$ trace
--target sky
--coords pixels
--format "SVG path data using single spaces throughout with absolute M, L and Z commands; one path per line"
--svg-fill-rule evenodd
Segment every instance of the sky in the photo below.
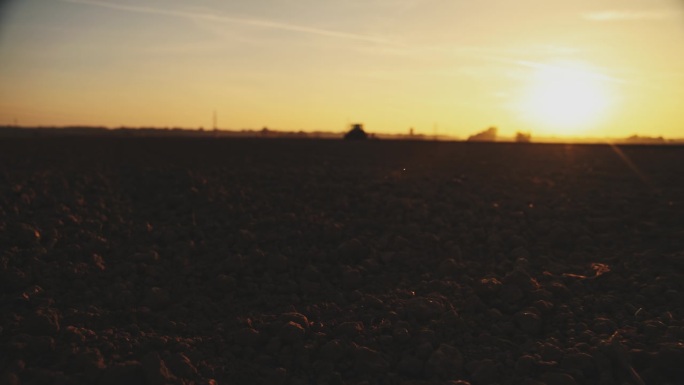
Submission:
M 367 131 L 378 133 L 416 133 L 465 137 L 494 125 L 503 136 L 523 131 L 539 136 L 625 137 L 630 135 L 684 137 L 684 0 L 584 0 L 562 1 L 536 0 L 193 0 L 9 0 L 0 4 L 0 125 L 91 125 L 100 126 L 213 128 L 214 110 L 218 128 L 343 131 L 352 123 L 363 123 Z

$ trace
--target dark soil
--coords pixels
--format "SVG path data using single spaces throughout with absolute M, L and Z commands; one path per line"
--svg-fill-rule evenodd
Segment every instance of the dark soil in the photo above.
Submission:
M 565 145 L 344 141 L 77 138 L 1 139 L 0 154 L 0 384 L 561 384 L 684 384 L 684 147 L 612 147 L 605 145 Z

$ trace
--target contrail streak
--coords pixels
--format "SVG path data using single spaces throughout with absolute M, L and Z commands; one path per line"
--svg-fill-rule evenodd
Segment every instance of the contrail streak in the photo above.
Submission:
M 297 32 L 322 36 L 385 44 L 389 43 L 387 40 L 377 37 L 311 27 L 277 22 L 259 19 L 233 17 L 204 13 L 162 9 L 147 7 L 124 5 L 115 4 L 108 2 L 92 0 L 62 0 L 66 2 L 100 7 L 130 12 L 162 15 L 185 18 L 239 24 L 264 28 Z

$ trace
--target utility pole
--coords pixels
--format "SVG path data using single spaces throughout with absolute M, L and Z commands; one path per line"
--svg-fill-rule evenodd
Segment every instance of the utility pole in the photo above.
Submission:
M 213 112 L 213 129 L 216 130 L 217 130 L 217 114 L 215 109 Z

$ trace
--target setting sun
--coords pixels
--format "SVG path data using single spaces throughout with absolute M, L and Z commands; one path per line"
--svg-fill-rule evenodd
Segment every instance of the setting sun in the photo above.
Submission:
M 559 63 L 561 64 L 541 65 L 537 66 L 533 79 L 521 103 L 520 110 L 530 122 L 540 126 L 539 130 L 549 134 L 571 136 L 583 133 L 605 116 L 611 100 L 605 85 L 606 79 L 586 66 L 573 63 Z
M 0 126 L 58 126 L 208 129 L 235 131 L 268 129 L 291 132 L 339 134 L 355 121 L 379 137 L 414 134 L 430 138 L 465 140 L 486 127 L 498 127 L 497 141 L 515 140 L 517 131 L 530 133 L 531 140 L 648 137 L 680 138 L 684 135 L 681 112 L 684 108 L 684 28 L 684 8 L 679 0 L 625 1 L 581 0 L 544 5 L 538 0 L 429 1 L 269 0 L 249 1 L 225 0 L 7 0 L 0 5 Z

